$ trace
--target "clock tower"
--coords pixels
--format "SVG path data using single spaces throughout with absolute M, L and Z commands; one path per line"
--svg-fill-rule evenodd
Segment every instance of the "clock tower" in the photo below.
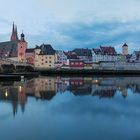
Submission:
M 24 33 L 22 31 L 21 38 L 18 42 L 18 61 L 21 62 L 25 63 L 26 61 L 26 51 L 28 43 L 26 42 Z

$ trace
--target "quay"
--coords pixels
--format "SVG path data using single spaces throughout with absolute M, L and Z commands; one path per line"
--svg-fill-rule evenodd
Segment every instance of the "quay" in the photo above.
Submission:
M 6 80 L 11 81 L 19 81 L 25 79 L 23 78 L 28 78 L 37 77 L 41 74 L 38 72 L 30 72 L 26 73 L 0 73 L 0 81 Z
M 120 75 L 140 75 L 140 70 L 92 70 L 94 69 L 90 70 L 76 70 L 72 69 L 66 70 L 60 69 L 62 70 L 42 70 L 38 71 L 41 73 L 39 74 L 45 75 L 43 74 L 52 75 L 56 74 L 59 75 L 85 75 L 83 76 L 90 75 L 111 75 L 109 76 L 113 75 L 117 75 L 115 76 Z

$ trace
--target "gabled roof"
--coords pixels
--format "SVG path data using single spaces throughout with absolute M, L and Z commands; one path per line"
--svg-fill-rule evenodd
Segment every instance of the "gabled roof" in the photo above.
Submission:
M 40 55 L 55 55 L 56 52 L 50 44 L 42 44 L 41 46 L 37 46 L 36 49 L 41 49 Z
M 55 55 L 55 51 L 50 44 L 46 44 L 44 45 L 45 44 L 41 45 L 41 48 L 43 52 L 47 55 Z
M 100 46 L 100 47 L 102 54 L 115 55 L 116 53 L 115 48 L 110 46 L 109 47 L 105 46 Z

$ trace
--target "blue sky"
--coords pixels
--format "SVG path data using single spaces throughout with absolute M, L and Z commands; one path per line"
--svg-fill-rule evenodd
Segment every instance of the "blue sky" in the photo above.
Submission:
M 18 25 L 18 29 L 19 35 L 23 28 L 30 47 L 33 47 L 37 44 L 46 43 L 50 43 L 57 49 L 62 49 L 66 50 L 79 47 L 90 48 L 98 47 L 100 45 L 108 45 L 115 46 L 118 51 L 120 51 L 122 44 L 126 42 L 130 45 L 129 50 L 131 51 L 135 49 L 138 50 L 140 49 L 140 7 L 140 1 L 138 0 L 85 0 L 36 0 L 26 0 L 22 1 L 16 0 L 4 0 L 0 5 L 0 41 L 4 41 L 8 40 L 11 31 L 11 27 L 13 20 Z

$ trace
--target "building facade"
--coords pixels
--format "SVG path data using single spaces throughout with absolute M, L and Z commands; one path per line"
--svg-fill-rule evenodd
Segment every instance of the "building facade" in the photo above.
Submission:
M 29 48 L 31 49 L 26 49 L 26 54 L 25 55 L 26 59 L 26 63 L 34 65 L 35 63 L 35 49 L 33 48 Z
M 69 68 L 72 69 L 84 69 L 84 61 L 82 60 L 76 59 L 78 60 L 70 60 Z
M 59 50 L 57 51 L 56 52 L 56 58 L 55 67 L 59 68 L 58 67 L 60 68 L 61 67 L 64 65 L 67 65 L 67 57 L 65 53 L 64 52 L 64 51 Z
M 90 49 L 80 48 L 78 49 L 74 49 L 73 52 L 75 52 L 78 58 L 79 59 L 84 61 L 85 62 L 91 62 L 92 60 L 92 53 Z
M 51 69 L 55 68 L 56 56 L 56 52 L 52 47 L 50 44 L 44 44 L 40 46 L 37 46 L 35 49 L 35 68 L 40 69 Z

